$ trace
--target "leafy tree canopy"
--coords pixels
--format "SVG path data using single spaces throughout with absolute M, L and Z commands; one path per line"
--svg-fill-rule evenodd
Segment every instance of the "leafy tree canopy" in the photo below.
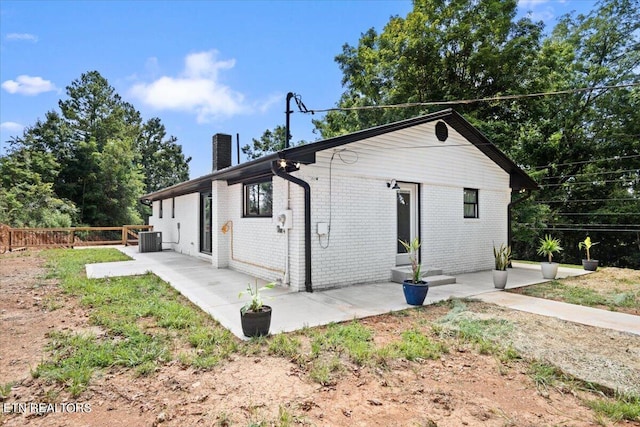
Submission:
M 415 0 L 412 11 L 405 17 L 392 17 L 380 34 L 372 28 L 363 33 L 356 47 L 346 44 L 335 59 L 343 74 L 344 91 L 336 106 L 343 110 L 329 112 L 323 119 L 314 121 L 317 130 L 326 138 L 442 109 L 441 106 L 348 110 L 353 107 L 464 100 L 585 88 L 591 89 L 564 95 L 521 98 L 508 101 L 460 103 L 454 107 L 539 181 L 542 189 L 514 209 L 514 256 L 535 259 L 535 243 L 540 235 L 551 232 L 559 236 L 567 250 L 562 253 L 561 261 L 579 262 L 581 255 L 576 244 L 588 235 L 604 244 L 598 247 L 605 265 L 640 266 L 640 233 L 615 230 L 640 230 L 640 157 L 640 90 L 639 86 L 605 90 L 598 87 L 640 83 L 640 12 L 637 0 L 603 0 L 588 15 L 565 15 L 547 36 L 543 32 L 543 24 L 526 18 L 515 20 L 517 0 Z
M 251 145 L 247 144 L 240 149 L 246 155 L 249 160 L 257 159 L 267 154 L 279 151 L 285 149 L 285 138 L 286 130 L 284 126 L 278 125 L 272 130 L 266 129 L 260 139 L 253 138 Z M 290 146 L 305 144 L 307 141 L 301 140 L 295 143 L 290 142 Z
M 175 137 L 166 138 L 166 131 L 159 119 L 155 118 L 143 123 L 140 113 L 130 104 L 123 101 L 106 79 L 95 70 L 81 75 L 66 88 L 67 98 L 58 102 L 60 112 L 48 111 L 44 119 L 25 129 L 22 136 L 10 140 L 10 150 L 3 158 L 3 167 L 10 172 L 2 187 L 11 199 L 21 199 L 15 193 L 29 181 L 42 183 L 38 190 L 62 202 L 61 208 L 74 224 L 103 225 L 141 224 L 145 208 L 137 202 L 141 195 L 188 179 L 188 164 L 191 158 L 185 158 Z M 48 168 L 31 161 L 27 176 L 20 176 L 15 171 L 26 158 L 49 162 Z M 35 219 L 19 220 L 24 224 L 43 225 L 42 221 Z M 9 206 L 2 206 L 3 214 L 7 217 Z M 17 221 L 7 221 L 13 225 Z

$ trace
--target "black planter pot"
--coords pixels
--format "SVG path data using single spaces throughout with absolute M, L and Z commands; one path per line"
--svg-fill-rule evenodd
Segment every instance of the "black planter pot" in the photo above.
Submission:
M 589 260 L 583 259 L 582 262 L 584 270 L 589 271 L 596 271 L 598 267 L 599 261 L 597 260 Z
M 429 287 L 427 282 L 421 281 L 417 283 L 413 283 L 412 281 L 403 281 L 403 290 L 406 302 L 410 305 L 414 305 L 419 306 L 423 305 L 425 299 L 428 292 Z
M 264 336 L 268 335 L 271 321 L 272 310 L 270 306 L 264 305 L 262 307 L 262 311 L 257 312 L 251 311 L 247 311 L 243 314 L 241 311 L 241 322 L 243 334 L 248 337 Z

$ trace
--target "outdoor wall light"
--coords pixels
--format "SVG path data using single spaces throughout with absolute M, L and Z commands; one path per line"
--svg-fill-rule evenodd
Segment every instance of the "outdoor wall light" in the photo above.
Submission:
M 287 173 L 296 171 L 300 169 L 301 163 L 299 162 L 295 162 L 291 160 L 284 159 L 280 159 L 275 161 L 278 168 L 285 171 Z
M 392 189 L 393 190 L 399 190 L 400 188 L 400 187 L 395 179 L 393 179 L 389 182 L 387 182 L 387 187 Z

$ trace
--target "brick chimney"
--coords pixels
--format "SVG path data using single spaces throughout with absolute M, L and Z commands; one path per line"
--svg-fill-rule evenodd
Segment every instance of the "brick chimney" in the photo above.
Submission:
M 232 152 L 232 135 L 217 133 L 212 138 L 212 171 L 214 172 L 231 166 Z

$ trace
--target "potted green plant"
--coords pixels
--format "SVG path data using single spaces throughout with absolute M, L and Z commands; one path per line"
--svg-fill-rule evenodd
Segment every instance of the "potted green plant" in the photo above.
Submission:
M 584 241 L 578 243 L 579 249 L 585 249 L 587 258 L 582 260 L 584 270 L 591 271 L 596 271 L 598 266 L 599 262 L 598 260 L 592 260 L 590 257 L 590 251 L 591 247 L 599 243 L 600 242 L 592 242 L 589 236 L 587 236 Z
M 504 244 L 501 244 L 499 248 L 496 248 L 494 243 L 493 250 L 494 257 L 495 263 L 495 267 L 493 271 L 493 281 L 495 288 L 500 289 L 504 289 L 506 285 L 508 277 L 508 273 L 507 268 L 511 262 L 511 258 L 512 254 L 511 247 Z
M 251 298 L 240 310 L 243 334 L 248 337 L 263 336 L 268 335 L 271 321 L 272 309 L 269 305 L 264 305 L 261 296 L 261 292 L 268 289 L 272 289 L 276 283 L 268 283 L 262 287 L 258 287 L 257 279 L 254 287 L 249 283 L 245 291 L 239 292 L 239 298 L 247 293 Z
M 540 245 L 537 251 L 538 254 L 548 257 L 548 262 L 541 262 L 542 277 L 546 279 L 555 279 L 558 269 L 558 263 L 552 262 L 553 254 L 561 252 L 563 249 L 560 245 L 560 240 L 551 236 L 548 233 L 545 237 L 540 239 Z
M 427 282 L 422 280 L 421 266 L 418 259 L 418 251 L 421 244 L 417 237 L 410 242 L 399 240 L 402 245 L 408 254 L 412 270 L 412 277 L 403 281 L 403 290 L 405 297 L 407 303 L 411 305 L 422 305 L 426 297 L 429 287 Z

